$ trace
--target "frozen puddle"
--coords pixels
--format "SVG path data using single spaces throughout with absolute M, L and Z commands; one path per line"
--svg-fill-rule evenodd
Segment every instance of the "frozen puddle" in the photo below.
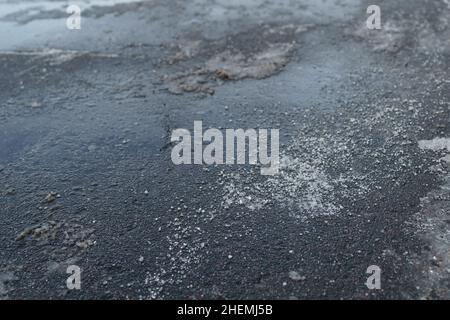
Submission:
M 65 20 L 69 15 L 66 10 L 70 3 L 66 1 L 16 1 L 0 0 L 0 50 L 13 50 L 19 48 L 40 46 L 50 39 L 65 39 L 68 35 Z M 122 10 L 126 10 L 126 5 L 138 4 L 145 1 L 127 0 L 93 0 L 91 1 L 81 0 L 74 3 L 80 6 L 82 13 L 82 17 L 86 18 L 99 16 L 110 13 L 110 8 L 119 5 L 123 5 Z
M 87 56 L 95 58 L 116 58 L 119 56 L 115 54 L 109 54 L 90 52 L 86 51 L 66 50 L 57 49 L 49 48 L 40 50 L 22 51 L 0 51 L 0 56 L 5 55 L 25 56 L 29 56 L 33 58 L 41 58 L 47 61 L 51 65 L 60 65 L 64 63 L 68 62 L 78 57 Z
M 30 15 L 36 14 L 40 12 L 46 11 L 59 10 L 65 12 L 65 8 L 69 5 L 68 1 L 63 0 L 57 1 L 16 1 L 0 0 L 0 18 L 12 16 L 16 13 L 26 13 Z M 95 6 L 113 6 L 119 4 L 133 3 L 144 2 L 144 0 L 78 0 L 75 4 L 79 5 L 83 9 L 89 9 Z

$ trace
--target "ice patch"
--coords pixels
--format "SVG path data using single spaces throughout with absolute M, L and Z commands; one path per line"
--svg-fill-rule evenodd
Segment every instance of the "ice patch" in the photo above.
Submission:
M 71 61 L 79 57 L 86 56 L 97 58 L 116 58 L 119 56 L 115 54 L 96 53 L 87 51 L 65 50 L 50 48 L 46 48 L 41 50 L 23 51 L 0 51 L 0 56 L 3 55 L 28 56 L 35 58 L 42 58 L 48 62 L 52 65 L 60 65 L 67 62 Z
M 425 150 L 431 150 L 436 151 L 440 150 L 447 149 L 447 151 L 450 151 L 450 138 L 435 138 L 431 140 L 422 140 L 418 141 L 418 145 L 420 149 Z

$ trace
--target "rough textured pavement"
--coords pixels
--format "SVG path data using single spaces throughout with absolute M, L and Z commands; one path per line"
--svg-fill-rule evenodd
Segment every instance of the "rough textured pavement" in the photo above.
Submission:
M 0 1 L 0 298 L 137 299 L 313 299 L 450 299 L 450 5 L 448 0 L 351 1 L 347 0 L 293 1 L 221 0 L 82 1 L 82 30 L 68 30 L 65 26 L 67 1 Z M 279 176 L 261 176 L 256 166 L 175 166 L 171 160 L 170 132 L 178 127 L 192 130 L 194 120 L 202 120 L 205 128 L 280 128 L 282 167 Z M 383 30 L 366 29 L 366 7 L 374 3 L 381 7 Z M 82 268 L 82 289 L 70 291 L 66 286 L 66 266 L 74 264 Z M 369 290 L 365 284 L 369 265 L 378 265 L 382 271 L 382 290 Z

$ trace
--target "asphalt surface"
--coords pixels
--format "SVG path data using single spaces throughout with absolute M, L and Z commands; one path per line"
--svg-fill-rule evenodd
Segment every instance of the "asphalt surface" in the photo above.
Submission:
M 66 29 L 66 1 L 0 1 L 0 299 L 450 299 L 450 155 L 450 19 L 450 6 L 448 0 L 421 0 L 377 1 L 382 13 L 382 30 L 366 29 L 368 1 L 335 0 L 311 1 L 202 0 L 184 1 L 79 1 L 82 11 L 81 30 Z M 217 166 L 172 164 L 170 135 L 177 127 L 192 130 L 195 120 L 202 120 L 204 128 L 280 128 L 282 167 L 278 176 L 262 176 L 257 167 L 247 165 Z M 82 270 L 82 290 L 67 290 L 67 265 L 78 265 Z M 381 290 L 369 290 L 365 284 L 371 264 L 382 269 Z

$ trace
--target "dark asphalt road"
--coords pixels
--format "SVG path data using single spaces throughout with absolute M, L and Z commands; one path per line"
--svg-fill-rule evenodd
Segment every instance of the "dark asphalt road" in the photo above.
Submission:
M 92 1 L 82 7 L 81 31 L 66 29 L 66 1 L 1 1 L 0 11 L 0 299 L 46 298 L 57 299 L 250 299 L 450 299 L 450 75 L 450 6 L 447 0 L 421 1 L 293 0 Z M 170 132 L 178 128 L 193 129 L 194 120 L 202 120 L 204 128 L 280 128 L 282 166 L 278 176 L 261 176 L 257 167 L 243 165 L 226 166 L 174 165 L 171 160 Z M 82 267 L 82 290 L 66 289 L 66 267 L 73 264 Z M 382 15 L 382 30 L 366 29 L 367 5 L 379 4 Z M 369 265 L 377 265 L 382 269 L 381 290 L 369 290 L 365 284 Z M 218 72 L 222 64 L 234 66 L 231 76 Z M 260 56 L 270 57 L 270 63 L 259 63 Z

